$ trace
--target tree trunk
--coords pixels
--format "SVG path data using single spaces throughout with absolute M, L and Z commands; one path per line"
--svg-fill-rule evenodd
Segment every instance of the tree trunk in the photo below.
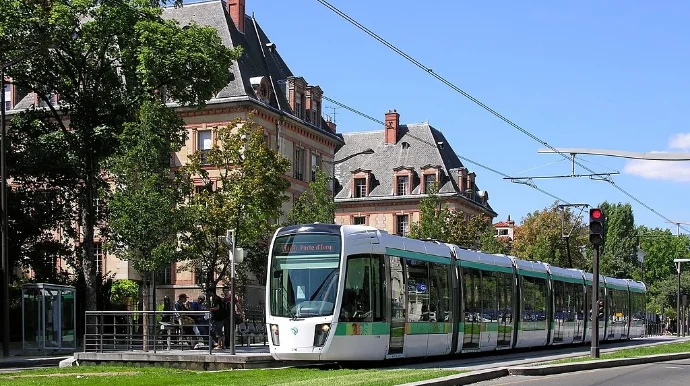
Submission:
M 99 283 L 96 270 L 96 258 L 94 252 L 95 215 L 94 210 L 94 191 L 95 185 L 92 176 L 88 176 L 85 182 L 86 188 L 86 196 L 83 200 L 82 208 L 83 252 L 82 268 L 83 268 L 86 289 L 85 294 L 85 311 L 96 311 L 98 307 L 97 300 L 97 289 L 103 283 Z M 95 322 L 87 320 L 87 327 L 86 332 L 89 334 L 95 334 L 97 330 Z
M 149 288 L 147 279 L 147 275 L 143 274 L 142 277 L 142 314 L 142 331 L 143 351 L 148 351 L 148 338 L 149 318 L 146 312 L 148 310 L 149 294 Z

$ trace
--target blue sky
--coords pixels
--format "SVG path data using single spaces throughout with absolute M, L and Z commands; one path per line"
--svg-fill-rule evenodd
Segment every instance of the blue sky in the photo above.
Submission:
M 450 81 L 554 147 L 583 147 L 638 151 L 690 151 L 690 45 L 689 2 L 596 1 L 560 2 L 534 0 L 527 2 L 504 1 L 330 0 L 331 3 Z M 570 174 L 570 163 L 558 155 L 536 154 L 544 146 L 506 124 L 351 25 L 315 0 L 247 0 L 247 14 L 253 13 L 295 75 L 303 76 L 310 84 L 319 84 L 327 96 L 382 120 L 387 109 L 398 109 L 403 124 L 427 121 L 445 134 L 457 153 L 512 176 Z M 615 183 L 672 221 L 690 222 L 690 211 L 686 198 L 690 184 L 690 163 L 660 163 L 581 155 L 582 163 L 598 172 L 619 171 Z M 632 203 L 637 224 L 673 229 L 666 221 L 605 182 L 583 179 L 536 180 L 538 186 L 567 201 L 595 205 L 603 201 Z M 469 168 L 477 173 L 478 187 L 489 192 L 491 206 L 499 213 L 498 221 L 510 216 L 519 221 L 529 212 L 548 206 L 555 200 L 526 186 L 513 183 L 470 163 Z M 375 123 L 338 108 L 336 118 L 339 132 L 383 130 Z

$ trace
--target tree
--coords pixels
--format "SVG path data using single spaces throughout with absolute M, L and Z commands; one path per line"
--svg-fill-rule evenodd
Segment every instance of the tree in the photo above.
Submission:
M 213 129 L 217 141 L 210 150 L 197 152 L 191 156 L 188 164 L 181 169 L 187 190 L 191 194 L 193 177 L 200 178 L 203 185 L 199 191 L 192 195 L 185 207 L 187 226 L 181 240 L 183 253 L 188 260 L 187 267 L 193 269 L 199 278 L 199 284 L 203 290 L 214 289 L 221 280 L 226 280 L 230 273 L 230 261 L 227 248 L 220 238 L 225 236 L 227 230 L 236 229 L 237 246 L 251 246 L 263 239 L 275 229 L 275 220 L 280 217 L 282 203 L 287 200 L 286 191 L 291 184 L 284 177 L 290 166 L 289 161 L 267 146 L 264 140 L 264 128 L 255 125 L 251 115 L 245 120 L 239 118 L 227 126 L 218 127 Z M 267 254 L 260 257 L 266 265 Z
M 494 233 L 491 223 L 491 218 L 483 215 L 476 215 L 470 216 L 468 220 L 462 211 L 450 210 L 446 218 L 446 232 L 448 242 L 464 248 L 478 249 L 482 249 L 482 240 L 483 236 L 489 234 L 493 237 Z
M 307 224 L 317 222 L 328 224 L 333 224 L 335 215 L 336 206 L 329 189 L 330 177 L 319 168 L 316 172 L 316 176 L 314 181 L 310 182 L 308 190 L 301 194 L 295 202 L 291 211 L 288 215 L 286 225 Z
M 449 214 L 448 206 L 442 207 L 442 202 L 440 198 L 436 193 L 435 186 L 429 194 L 421 199 L 419 207 L 420 211 L 420 222 L 411 224 L 409 237 L 417 239 L 431 239 L 443 241 L 447 240 L 449 236 L 446 224 Z
M 639 271 L 637 259 L 636 233 L 632 208 L 630 204 L 612 204 L 604 202 L 598 206 L 606 216 L 604 244 L 600 251 L 600 271 L 602 275 L 620 278 L 627 278 L 632 277 Z
M 102 171 L 105 162 L 119 148 L 118 142 L 125 123 L 136 121 L 142 103 L 156 94 L 163 94 L 183 106 L 201 106 L 230 81 L 229 66 L 238 53 L 225 47 L 213 28 L 192 25 L 182 28 L 176 21 L 163 19 L 161 4 L 172 3 L 181 6 L 182 0 L 125 0 L 113 1 L 91 0 L 53 0 L 49 2 L 30 2 L 19 12 L 10 12 L 9 7 L 16 5 L 17 1 L 6 1 L 1 4 L 0 14 L 8 15 L 0 20 L 0 30 L 11 36 L 3 37 L 17 49 L 27 35 L 37 34 L 40 41 L 47 42 L 42 52 L 28 56 L 8 71 L 15 85 L 34 92 L 42 106 L 50 114 L 39 120 L 44 124 L 55 122 L 54 130 L 40 138 L 55 147 L 63 146 L 78 181 L 69 181 L 64 187 L 72 192 L 80 243 L 76 265 L 84 274 L 86 285 L 86 310 L 96 310 L 96 271 L 93 239 L 98 222 L 96 200 L 107 188 Z
M 185 197 L 170 178 L 170 155 L 179 150 L 186 140 L 186 130 L 183 122 L 174 111 L 156 100 L 148 100 L 141 105 L 139 121 L 125 124 L 119 141 L 121 145 L 118 152 L 109 163 L 109 170 L 113 178 L 114 190 L 108 204 L 109 214 L 110 241 L 107 246 L 118 258 L 131 262 L 133 267 L 142 276 L 143 310 L 147 311 L 148 295 L 148 281 L 153 273 L 166 267 L 180 258 L 178 250 L 178 235 L 183 225 L 182 212 L 179 206 Z
M 653 287 L 656 283 L 676 274 L 675 268 L 673 260 L 676 258 L 683 258 L 687 256 L 690 246 L 690 239 L 686 235 L 674 236 L 669 229 L 649 228 L 640 225 L 637 229 L 637 236 L 639 239 L 639 247 L 645 254 L 643 263 L 644 265 L 644 277 L 641 278 L 642 274 L 633 277 L 642 279 L 648 285 Z
M 568 207 L 561 209 L 556 202 L 549 207 L 528 214 L 523 220 L 521 225 L 514 230 L 514 237 L 512 253 L 520 259 L 542 261 L 556 266 L 582 269 L 587 271 L 591 270 L 591 263 L 584 254 L 584 248 L 587 244 L 588 231 L 581 218 Z M 562 237 L 563 233 L 570 234 L 568 242 Z

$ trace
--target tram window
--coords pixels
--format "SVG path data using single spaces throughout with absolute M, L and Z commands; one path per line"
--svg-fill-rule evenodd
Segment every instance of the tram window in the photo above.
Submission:
M 463 288 L 465 310 L 464 308 L 466 322 L 480 322 L 481 306 L 480 302 L 481 284 L 481 279 L 480 272 L 478 269 L 462 267 L 463 278 L 462 282 Z
M 513 276 L 508 273 L 496 273 L 500 279 L 498 283 L 499 297 L 499 309 L 500 311 L 498 317 L 500 322 L 504 324 L 507 323 L 512 323 L 512 312 L 513 290 Z
M 347 263 L 344 290 L 342 296 L 342 301 L 339 321 L 354 322 L 362 322 L 381 321 L 383 316 L 381 266 L 382 256 L 378 255 L 367 255 L 348 256 Z
M 448 266 L 432 263 L 430 265 L 430 281 L 429 285 L 430 289 L 429 321 L 434 321 L 443 322 L 452 320 L 452 316 L 450 312 L 449 293 Z
M 406 259 L 408 276 L 407 281 L 408 305 L 408 322 L 429 321 L 430 316 L 429 307 L 430 303 L 429 272 L 428 262 L 418 260 Z
M 546 329 L 546 283 L 545 279 L 538 278 L 527 276 L 523 276 L 523 284 L 522 288 L 523 294 L 523 321 L 528 322 L 535 322 L 533 329 Z
M 482 298 L 482 307 L 481 322 L 498 321 L 498 282 L 497 284 L 498 272 L 484 271 L 481 271 L 482 279 L 482 288 L 481 292 Z

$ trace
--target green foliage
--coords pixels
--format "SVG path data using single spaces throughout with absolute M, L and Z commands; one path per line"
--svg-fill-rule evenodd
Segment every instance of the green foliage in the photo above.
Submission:
M 420 213 L 420 222 L 411 224 L 409 237 L 417 239 L 424 239 L 447 240 L 448 235 L 447 232 L 446 221 L 449 214 L 447 207 L 442 207 L 442 203 L 441 199 L 436 193 L 435 187 L 427 196 L 422 198 L 419 205 Z
M 285 193 L 290 184 L 284 177 L 290 166 L 290 162 L 264 143 L 264 129 L 256 125 L 250 115 L 246 120 L 238 119 L 229 125 L 213 129 L 217 141 L 209 151 L 196 153 L 190 156 L 189 163 L 181 169 L 181 183 L 191 196 L 184 209 L 187 226 L 181 238 L 182 252 L 189 261 L 187 266 L 203 277 L 199 284 L 203 289 L 215 288 L 219 281 L 226 280 L 229 275 L 230 261 L 227 248 L 219 238 L 225 236 L 226 230 L 235 229 L 238 247 L 252 246 L 263 239 L 275 229 L 275 220 L 280 217 L 282 203 L 287 200 Z M 192 176 L 200 179 L 207 189 L 192 195 Z M 215 171 L 213 180 L 210 171 Z M 252 272 L 259 277 L 261 272 Z M 267 264 L 263 255 L 263 265 Z
M 184 197 L 172 182 L 170 175 L 170 155 L 181 148 L 186 138 L 186 132 L 183 122 L 174 111 L 159 102 L 151 100 L 142 104 L 139 121 L 125 124 L 120 140 L 121 146 L 118 152 L 110 161 L 110 169 L 115 187 L 108 205 L 109 211 L 110 240 L 109 249 L 121 259 L 130 261 L 135 269 L 144 277 L 155 271 L 170 265 L 180 257 L 177 251 L 177 235 L 183 224 L 182 212 L 179 207 Z
M 288 216 L 287 221 L 285 225 L 306 224 L 318 222 L 331 225 L 334 221 L 336 207 L 329 188 L 330 177 L 319 168 L 316 173 L 315 181 L 310 182 L 308 190 L 301 194 L 294 204 L 292 209 Z
M 605 228 L 605 235 L 603 248 L 600 252 L 600 271 L 603 275 L 620 278 L 631 278 L 639 272 L 640 266 L 637 260 L 636 232 L 631 204 L 613 204 L 606 202 L 599 205 L 606 217 Z
M 112 304 L 123 305 L 127 304 L 127 302 L 138 299 L 139 291 L 139 284 L 130 280 L 125 279 L 114 281 L 111 287 L 110 292 L 110 301 Z
M 442 201 L 434 189 L 425 197 L 420 200 L 420 222 L 412 224 L 409 237 L 419 239 L 432 239 L 450 243 L 466 248 L 483 249 L 485 243 L 487 248 L 498 249 L 493 239 L 494 233 L 490 218 L 482 215 L 474 215 L 467 218 L 462 211 L 450 210 L 447 205 L 443 206 Z
M 512 253 L 520 259 L 541 261 L 561 267 L 576 268 L 591 271 L 591 262 L 585 255 L 583 250 L 588 244 L 588 229 L 582 220 L 581 214 L 579 210 L 574 211 L 567 207 L 560 209 L 557 202 L 549 207 L 528 214 L 523 220 L 521 225 L 514 230 L 514 237 Z M 567 241 L 561 235 L 570 234 Z
M 655 228 L 651 229 L 640 225 L 637 229 L 640 249 L 644 252 L 644 282 L 651 285 L 663 280 L 676 274 L 673 260 L 676 258 L 684 258 L 688 256 L 690 245 L 690 239 L 687 235 L 676 236 L 672 234 L 670 230 L 666 229 Z
M 124 0 L 120 1 L 76 0 L 28 1 L 5 0 L 0 2 L 1 60 L 22 58 L 7 71 L 14 84 L 35 94 L 47 113 L 40 116 L 30 110 L 12 124 L 18 133 L 40 126 L 46 129 L 34 143 L 47 147 L 52 155 L 61 152 L 47 164 L 58 164 L 66 158 L 64 179 L 50 180 L 45 189 L 69 192 L 71 207 L 65 209 L 66 213 L 77 216 L 74 228 L 67 231 L 83 240 L 83 252 L 75 261 L 76 268 L 84 272 L 86 283 L 86 309 L 96 309 L 96 277 L 93 239 L 99 219 L 94 199 L 105 196 L 107 185 L 102 172 L 106 162 L 120 149 L 119 142 L 127 122 L 138 122 L 141 104 L 162 92 L 182 105 L 201 105 L 230 81 L 229 69 L 232 60 L 238 57 L 239 51 L 226 48 L 212 28 L 195 26 L 183 28 L 173 20 L 163 20 L 161 4 L 181 4 L 180 0 Z M 52 95 L 60 95 L 59 107 L 52 104 Z

